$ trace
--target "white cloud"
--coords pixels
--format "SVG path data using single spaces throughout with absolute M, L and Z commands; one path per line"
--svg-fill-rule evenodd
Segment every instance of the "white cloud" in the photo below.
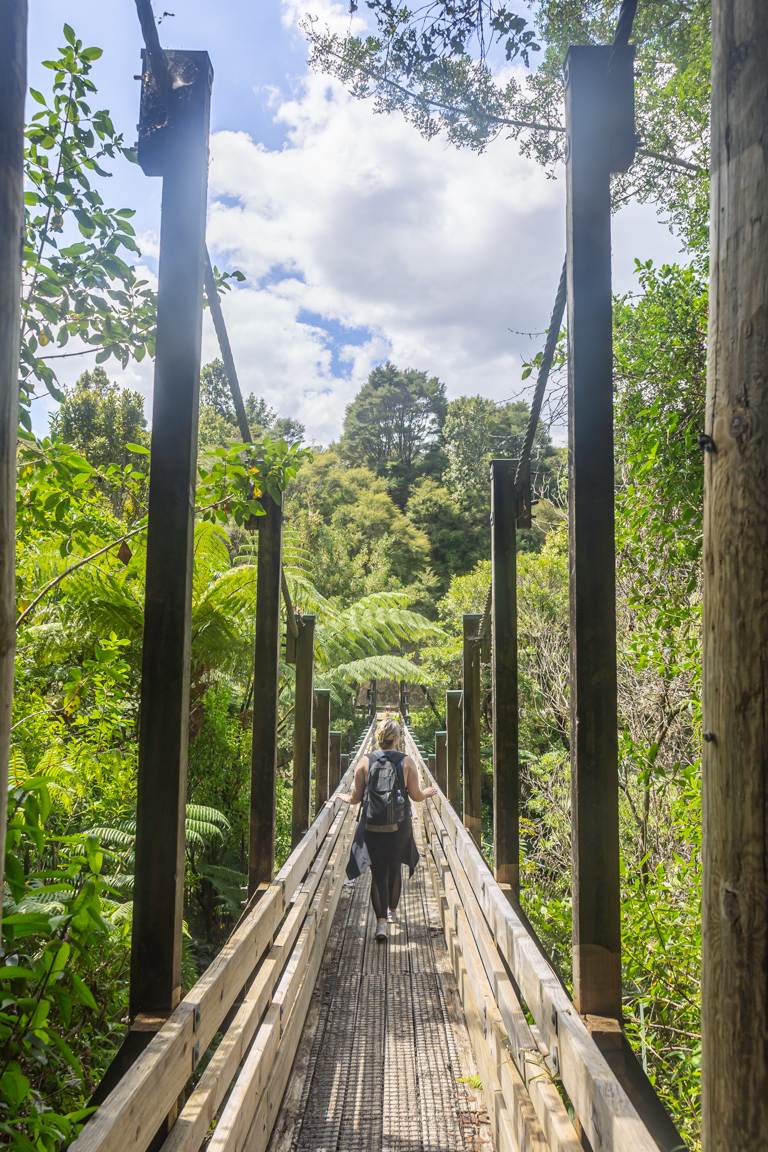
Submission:
M 259 93 L 287 137 L 283 149 L 269 150 L 241 130 L 222 131 L 212 137 L 208 239 L 216 261 L 244 269 L 249 281 L 225 296 L 223 303 L 243 389 L 263 396 L 281 413 L 303 420 L 311 438 L 326 442 L 339 434 L 345 408 L 374 365 L 387 358 L 441 376 L 451 396 L 478 392 L 501 400 L 522 392 L 520 365 L 542 342 L 509 330 L 540 331 L 548 322 L 565 244 L 564 183 L 551 181 L 508 140 L 498 140 L 482 155 L 458 151 L 439 139 L 427 142 L 399 116 L 375 116 L 369 103 L 353 100 L 334 82 L 314 73 L 299 79 L 290 97 L 271 89 Z M 614 231 L 615 286 L 622 291 L 630 287 L 634 255 L 673 257 L 677 248 L 649 210 L 633 206 L 618 218 Z M 301 17 L 315 13 L 342 33 L 349 27 L 348 3 L 338 0 L 282 0 L 284 25 L 295 31 Z M 150 367 L 145 363 L 124 376 L 125 384 L 147 391 Z M 214 334 L 206 315 L 203 360 L 217 355 Z M 140 239 L 147 258 L 156 256 L 156 235 L 146 233 Z
M 479 391 L 500 399 L 512 394 L 519 379 L 521 356 L 530 352 L 530 342 L 510 334 L 509 329 L 541 329 L 547 320 L 561 261 L 564 229 L 560 186 L 550 181 L 508 141 L 498 141 L 482 156 L 455 150 L 439 140 L 426 141 L 399 117 L 374 116 L 368 104 L 352 100 L 334 82 L 309 74 L 296 96 L 275 110 L 288 138 L 282 151 L 268 151 L 243 132 L 220 132 L 212 139 L 210 243 L 224 258 L 246 271 L 250 286 L 228 296 L 224 304 L 245 389 L 261 392 L 281 409 L 302 418 L 313 435 L 324 438 L 339 432 L 345 406 L 375 361 L 388 355 L 398 364 L 426 369 L 444 379 L 451 395 Z M 332 326 L 333 356 L 324 326 L 299 323 L 303 309 Z M 365 330 L 359 346 L 344 330 Z
M 356 34 L 365 28 L 365 22 L 359 13 L 350 12 L 349 0 L 282 0 L 282 20 L 285 28 L 294 29 L 307 17 L 317 17 L 321 25 L 327 27 L 335 33 L 343 35 L 349 33 Z

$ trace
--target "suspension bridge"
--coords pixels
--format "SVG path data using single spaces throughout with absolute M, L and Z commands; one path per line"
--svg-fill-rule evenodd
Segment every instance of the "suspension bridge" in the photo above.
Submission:
M 377 701 L 358 746 L 346 757 L 330 724 L 329 700 L 313 688 L 313 618 L 294 609 L 282 569 L 282 509 L 278 496 L 265 496 L 259 534 L 248 900 L 230 940 L 187 995 L 180 994 L 193 510 L 202 300 L 205 285 L 244 440 L 250 435 L 205 240 L 211 66 L 206 52 L 163 51 L 148 0 L 136 0 L 145 38 L 138 158 L 146 174 L 164 180 L 151 457 L 129 1036 L 95 1097 L 96 1109 L 73 1146 L 78 1152 L 393 1149 L 409 1152 L 461 1149 L 646 1152 L 684 1147 L 622 1031 L 617 766 L 615 569 L 613 512 L 610 179 L 631 165 L 634 152 L 632 21 L 637 4 L 624 1 L 613 45 L 571 47 L 565 65 L 567 160 L 567 250 L 522 459 L 492 464 L 492 584 L 484 614 L 464 617 L 464 680 L 446 695 L 446 728 L 436 733 L 434 760 L 425 759 L 406 726 L 406 749 L 424 779 L 438 788 L 414 818 L 423 862 L 406 890 L 401 913 L 385 948 L 372 945 L 366 883 L 346 884 L 344 871 L 356 816 L 341 799 L 358 758 L 371 747 Z M 758 0 L 715 1 L 713 129 L 713 366 L 716 382 L 702 436 L 707 480 L 705 603 L 705 1148 L 755 1152 L 768 1141 L 766 1093 L 765 771 L 766 501 L 765 441 L 756 433 L 762 412 L 768 340 L 765 124 L 768 114 L 768 20 Z M 531 514 L 530 454 L 543 392 L 566 306 L 568 310 L 574 999 L 567 993 L 520 908 L 515 534 Z M 278 671 L 281 655 L 296 667 L 291 856 L 274 874 Z M 480 843 L 480 665 L 493 667 L 494 871 L 483 859 Z M 20 168 L 4 150 L 1 276 L 17 287 Z M 16 4 L 8 41 L 8 140 L 23 99 L 23 4 Z M 9 700 L 7 622 L 13 619 L 13 567 L 2 561 L 2 699 Z M 13 290 L 2 295 L 1 331 L 18 331 Z M 3 508 L 12 506 L 13 476 L 4 468 Z M 4 382 L 17 345 L 2 340 Z

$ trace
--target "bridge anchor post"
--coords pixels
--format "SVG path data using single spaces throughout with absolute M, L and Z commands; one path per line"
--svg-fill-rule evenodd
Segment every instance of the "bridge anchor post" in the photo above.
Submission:
M 296 646 L 296 664 L 293 757 L 292 828 L 292 847 L 296 846 L 309 828 L 310 816 L 310 784 L 313 706 L 313 677 L 315 615 L 306 615 L 301 618 Z
M 261 498 L 267 514 L 259 520 L 259 538 L 255 635 L 251 767 L 250 830 L 248 872 L 248 897 L 253 897 L 261 884 L 271 882 L 274 865 L 278 707 L 279 680 L 282 541 L 283 514 L 281 505 L 266 495 Z
M 580 1013 L 621 1019 L 620 909 L 614 500 L 610 175 L 631 162 L 634 149 L 632 47 L 570 47 L 566 63 L 568 348 L 571 703 L 574 1000 Z
M 314 717 L 315 741 L 315 815 L 328 799 L 329 791 L 330 733 L 330 689 L 316 689 L 314 695 L 315 712 Z
M 491 658 L 492 664 L 493 796 L 494 850 L 495 877 L 500 884 L 507 885 L 509 894 L 516 901 L 519 897 L 519 790 L 516 553 L 517 501 L 515 489 L 516 463 L 511 460 L 493 460 L 491 464 L 491 530 L 492 552 Z
M 448 690 L 446 694 L 447 761 L 447 798 L 460 817 L 463 813 L 462 774 L 462 690 Z
M 171 107 L 163 106 L 145 54 L 138 159 L 145 173 L 163 177 L 156 348 L 150 469 L 144 633 L 140 717 L 135 884 L 131 966 L 130 1013 L 161 1017 L 175 1007 L 181 995 L 181 950 L 185 857 L 185 817 L 189 715 L 192 569 L 204 267 L 210 101 L 212 69 L 206 52 L 167 52 L 166 57 L 173 80 Z
M 482 803 L 481 726 L 480 702 L 481 684 L 481 644 L 479 633 L 482 614 L 463 614 L 463 689 L 462 696 L 463 740 L 463 795 L 464 823 L 479 847 L 481 842 Z

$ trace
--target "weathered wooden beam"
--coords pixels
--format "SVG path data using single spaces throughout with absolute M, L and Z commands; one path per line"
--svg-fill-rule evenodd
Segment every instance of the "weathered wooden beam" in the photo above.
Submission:
M 339 780 L 343 779 L 349 767 L 350 758 L 349 754 L 343 753 L 340 756 Z
M 330 689 L 316 689 L 314 696 L 315 760 L 315 812 L 318 812 L 327 799 L 329 794 L 330 725 Z
M 768 774 L 768 431 L 768 7 L 762 0 L 714 0 L 713 37 L 711 276 L 708 372 L 705 433 L 704 583 L 703 772 L 703 1142 L 705 1151 L 745 1152 L 768 1147 Z
M 448 780 L 447 763 L 447 731 L 435 731 L 435 778 L 440 789 L 447 795 Z
M 462 692 L 458 690 L 448 690 L 446 694 L 447 763 L 447 798 L 460 817 L 463 812 L 462 768 L 463 748 L 462 715 Z
M 279 688 L 281 569 L 283 515 L 281 506 L 266 494 L 262 499 L 266 514 L 261 520 L 259 538 L 255 635 L 251 767 L 250 836 L 248 876 L 248 896 L 252 897 L 259 885 L 272 879 L 275 840 L 278 702 Z
M 293 753 L 292 826 L 292 846 L 296 845 L 308 830 L 310 819 L 310 790 L 313 702 L 314 639 L 315 615 L 306 615 L 301 618 L 296 645 L 295 699 Z
M 481 659 L 479 635 L 482 614 L 463 614 L 463 691 L 462 695 L 463 721 L 463 800 L 464 822 L 477 844 L 481 843 L 482 798 L 481 793 L 482 770 L 481 759 L 481 719 L 480 700 L 481 678 Z
M 24 210 L 23 189 L 24 115 L 27 57 L 27 0 L 11 0 L 2 6 L 2 35 L 0 39 L 0 894 L 3 890 L 6 831 L 11 716 L 13 692 L 16 615 L 15 552 L 16 469 L 16 442 L 18 419 L 19 342 L 21 293 L 21 259 Z
M 207 181 L 210 97 L 212 74 L 209 58 L 205 52 L 171 52 L 167 55 L 172 74 L 180 79 L 162 136 L 142 152 L 140 127 L 140 161 L 148 173 L 163 175 L 157 326 L 150 473 L 145 605 L 140 720 L 136 851 L 130 1005 L 131 1015 L 169 1012 L 178 1003 L 181 985 L 181 942 L 185 852 L 184 838 L 189 710 L 192 568 Z M 145 72 L 142 111 L 151 84 Z
M 342 776 L 342 756 L 341 752 L 342 734 L 338 731 L 331 731 L 329 735 L 329 764 L 328 783 L 329 795 L 331 795 L 336 789 Z
M 568 377 L 569 397 L 569 483 L 573 901 L 573 952 L 574 998 L 580 1013 L 617 1018 L 621 1017 L 620 900 L 618 809 L 616 629 L 614 498 L 610 180 L 621 125 L 616 123 L 616 108 L 623 108 L 632 89 L 632 50 L 597 47 L 571 47 L 566 61 Z
M 515 486 L 516 462 L 509 460 L 494 460 L 491 465 L 492 605 L 491 629 L 492 633 L 493 811 L 495 876 L 499 883 L 508 885 L 512 898 L 519 898 L 519 790 L 516 541 L 517 504 Z

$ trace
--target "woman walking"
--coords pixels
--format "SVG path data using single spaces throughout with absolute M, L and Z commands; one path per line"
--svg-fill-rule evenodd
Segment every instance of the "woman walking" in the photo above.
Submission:
M 402 733 L 399 723 L 394 718 L 386 718 L 379 723 L 376 736 L 377 750 L 361 758 L 356 767 L 352 791 L 340 797 L 350 805 L 361 804 L 361 811 L 347 873 L 350 880 L 357 877 L 369 861 L 371 870 L 371 899 L 376 919 L 375 939 L 380 942 L 386 941 L 388 918 L 393 918 L 400 898 L 402 881 L 401 865 L 407 864 L 411 876 L 420 858 L 413 836 L 410 801 L 420 802 L 435 794 L 436 788 L 421 789 L 416 765 L 400 749 Z

